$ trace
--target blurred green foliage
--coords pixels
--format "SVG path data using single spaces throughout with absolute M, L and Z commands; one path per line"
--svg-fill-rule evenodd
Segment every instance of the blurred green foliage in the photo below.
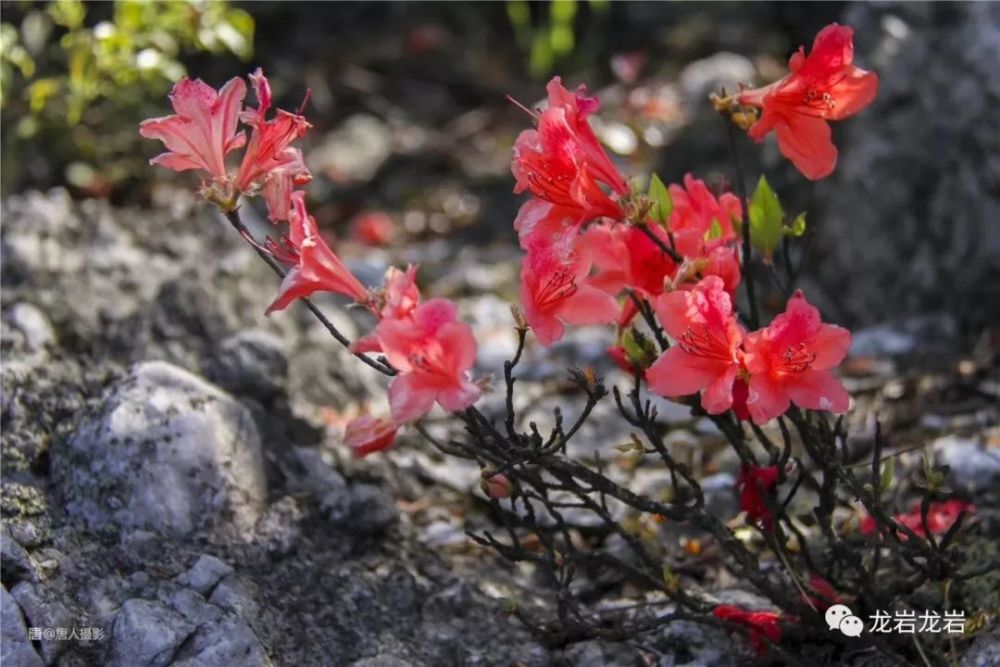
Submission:
M 532 18 L 532 5 L 526 0 L 507 0 L 507 14 L 516 36 L 519 45 L 528 55 L 528 69 L 532 76 L 539 77 L 549 74 L 561 62 L 573 53 L 577 40 L 575 24 L 578 8 L 577 0 L 554 0 L 547 5 L 548 17 L 541 25 L 535 25 Z M 604 11 L 609 4 L 608 0 L 589 0 L 590 9 L 598 12 Z
M 47 3 L 24 3 L 6 8 L 5 19 L 15 14 L 16 23 L 0 23 L 0 111 L 3 127 L 3 193 L 24 187 L 66 183 L 92 194 L 108 194 L 121 182 L 140 171 L 137 125 L 144 117 L 166 114 L 163 97 L 173 83 L 187 74 L 180 58 L 201 53 L 232 54 L 246 60 L 253 54 L 254 21 L 248 13 L 217 0 L 117 0 L 113 3 L 85 3 L 80 0 L 57 0 Z

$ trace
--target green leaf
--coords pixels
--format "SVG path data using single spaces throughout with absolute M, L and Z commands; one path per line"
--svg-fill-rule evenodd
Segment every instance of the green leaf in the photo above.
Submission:
M 713 218 L 710 228 L 705 235 L 705 239 L 709 241 L 717 239 L 722 237 L 723 231 L 720 223 L 717 218 Z
M 657 222 L 666 225 L 673 208 L 673 203 L 669 191 L 657 174 L 653 174 L 651 178 L 648 192 L 648 196 L 653 205 L 650 211 L 651 217 Z
M 784 227 L 783 223 L 784 213 L 778 197 L 762 174 L 750 201 L 749 212 L 752 244 L 763 253 L 765 263 L 771 263 L 773 256 L 773 252 L 782 237 Z
M 882 467 L 880 474 L 879 487 L 880 494 L 884 494 L 889 488 L 894 478 L 895 468 L 895 457 L 890 457 L 885 462 Z
M 784 232 L 786 236 L 795 237 L 800 237 L 806 232 L 806 213 L 801 213 L 793 220 L 791 224 L 785 227 Z

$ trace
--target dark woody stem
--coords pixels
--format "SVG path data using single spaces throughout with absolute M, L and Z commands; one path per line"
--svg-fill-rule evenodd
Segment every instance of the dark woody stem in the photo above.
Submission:
M 658 247 L 662 252 L 668 256 L 678 265 L 683 264 L 684 257 L 673 248 L 666 244 L 651 231 L 648 229 L 648 225 L 645 222 L 634 225 Z M 672 234 L 671 239 L 672 242 Z
M 278 261 L 267 252 L 254 238 L 241 220 L 237 209 L 225 213 L 225 217 L 230 224 L 254 249 L 258 255 L 280 278 L 284 278 L 287 272 Z M 301 298 L 303 302 L 316 318 L 339 343 L 350 351 L 352 344 L 309 298 Z M 353 355 L 375 370 L 388 376 L 396 375 L 396 370 L 387 364 L 370 358 L 363 354 L 351 351 Z
M 727 115 L 724 117 L 727 127 L 729 142 L 735 169 L 735 185 L 741 202 L 743 259 L 742 274 L 747 293 L 750 312 L 750 324 L 753 329 L 757 329 L 760 325 L 758 308 L 755 293 L 755 287 L 752 275 L 750 271 L 751 255 L 751 234 L 749 212 L 749 205 L 744 174 L 740 160 L 736 140 L 735 127 Z

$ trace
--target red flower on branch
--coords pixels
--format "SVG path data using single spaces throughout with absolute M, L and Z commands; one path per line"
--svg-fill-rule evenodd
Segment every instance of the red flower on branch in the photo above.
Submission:
M 758 611 L 748 611 L 732 605 L 717 605 L 713 611 L 713 615 L 717 618 L 746 626 L 750 630 L 749 634 L 752 648 L 758 656 L 763 655 L 767 649 L 767 643 L 775 644 L 780 641 L 782 633 L 780 623 L 782 616 L 776 612 Z
M 767 498 L 773 498 L 779 475 L 778 466 L 757 466 L 744 464 L 741 469 L 737 481 L 740 508 L 745 512 L 747 521 L 752 524 L 759 525 L 769 531 L 773 526 L 773 517 L 767 508 Z
M 268 120 L 266 116 L 272 101 L 269 83 L 259 67 L 250 77 L 259 107 L 242 112 L 240 119 L 251 128 L 251 135 L 235 183 L 239 191 L 249 191 L 256 185 L 270 187 L 272 193 L 291 192 L 291 185 L 302 185 L 311 181 L 311 175 L 304 164 L 300 150 L 290 147 L 291 142 L 301 138 L 311 126 L 301 115 L 278 109 L 274 118 Z M 272 219 L 280 212 L 282 200 L 273 195 L 266 199 Z M 280 183 L 267 186 L 267 180 L 280 179 Z
M 679 290 L 661 295 L 654 304 L 655 311 L 666 332 L 677 342 L 646 371 L 650 390 L 665 397 L 677 397 L 702 391 L 701 404 L 709 414 L 720 414 L 733 406 L 733 386 L 741 370 L 740 347 L 744 334 L 733 313 L 731 300 L 720 277 L 710 276 L 703 279 L 692 290 Z
M 741 91 L 737 99 L 741 105 L 757 107 L 763 110 L 762 117 L 749 129 L 749 136 L 759 143 L 772 129 L 776 132 L 779 150 L 810 180 L 822 179 L 834 170 L 838 151 L 832 142 L 830 128 L 826 121 L 843 119 L 855 114 L 873 101 L 877 93 L 878 79 L 876 74 L 853 65 L 853 29 L 832 23 L 819 32 L 808 57 L 802 46 L 789 60 L 790 75 L 766 87 Z
M 790 402 L 802 408 L 843 413 L 849 408 L 850 398 L 842 383 L 832 372 L 845 357 L 851 342 L 850 332 L 838 326 L 822 324 L 818 310 L 807 302 L 799 290 L 789 301 L 785 312 L 777 317 L 764 329 L 748 334 L 744 342 L 744 361 L 750 376 L 747 406 L 754 422 L 762 424 L 783 414 L 788 408 Z
M 352 451 L 354 456 L 361 458 L 375 452 L 387 449 L 394 443 L 398 428 L 392 421 L 373 417 L 368 415 L 364 415 L 352 419 L 346 426 L 344 436 L 344 442 Z
M 592 263 L 586 248 L 576 249 L 565 239 L 554 241 L 539 236 L 530 238 L 528 253 L 523 261 L 521 273 L 521 300 L 526 320 L 540 342 L 547 346 L 560 339 L 565 333 L 565 324 L 578 325 L 609 323 L 615 319 L 618 309 L 617 303 L 611 295 L 591 285 L 587 279 Z
M 718 197 L 712 194 L 703 180 L 695 179 L 690 173 L 683 178 L 683 185 L 671 184 L 668 188 L 673 206 L 668 222 L 668 227 L 673 235 L 677 251 L 686 257 L 695 258 L 705 254 L 705 246 L 713 232 L 713 225 L 717 225 L 715 238 L 727 242 L 736 238 L 732 220 L 739 220 L 742 214 L 742 207 L 738 198 L 731 193 L 724 193 Z
M 523 131 L 516 140 L 513 151 L 512 172 L 516 180 L 515 193 L 529 191 L 537 197 L 555 206 L 575 221 L 608 217 L 620 220 L 624 215 L 624 210 L 614 197 L 605 192 L 602 186 L 609 188 L 612 194 L 621 197 L 628 195 L 628 186 L 602 147 L 587 120 L 587 116 L 597 110 L 599 104 L 596 98 L 586 96 L 583 88 L 574 94 L 564 88 L 559 77 L 555 77 L 547 85 L 549 107 L 537 115 L 537 128 Z
M 243 146 L 246 142 L 245 134 L 237 131 L 239 114 L 246 92 L 246 83 L 240 78 L 234 78 L 227 82 L 218 93 L 200 79 L 192 80 L 184 78 L 175 85 L 169 97 L 175 112 L 173 115 L 145 120 L 140 125 L 140 133 L 143 137 L 162 141 L 168 151 L 153 158 L 150 162 L 179 172 L 194 169 L 202 170 L 216 182 L 223 183 L 228 179 L 225 162 L 226 154 Z
M 315 219 L 308 214 L 305 203 L 305 193 L 300 191 L 291 194 L 290 235 L 283 239 L 283 246 L 271 243 L 268 250 L 280 261 L 293 265 L 282 281 L 277 298 L 267 309 L 268 313 L 283 309 L 296 299 L 306 297 L 318 291 L 334 292 L 348 296 L 361 303 L 366 302 L 369 292 L 347 268 L 319 234 Z
M 951 499 L 943 502 L 931 502 L 927 514 L 927 526 L 932 534 L 939 535 L 947 533 L 963 511 L 967 513 L 975 512 L 975 506 L 968 502 L 956 499 Z M 921 537 L 926 537 L 926 533 L 923 523 L 920 503 L 916 502 L 908 513 L 895 515 L 893 519 L 899 524 L 908 528 Z M 876 533 L 876 523 L 873 517 L 866 515 L 859 524 L 859 531 L 866 535 Z M 900 533 L 899 537 L 902 541 L 907 539 L 906 534 Z
M 457 311 L 455 304 L 447 299 L 432 299 L 416 307 L 408 318 L 385 318 L 380 321 L 375 331 L 379 346 L 392 366 L 399 371 L 389 385 L 389 402 L 393 420 L 400 424 L 416 420 L 428 412 L 436 402 L 448 411 L 460 411 L 472 405 L 481 396 L 481 389 L 469 379 L 469 373 L 475 361 L 477 346 L 469 325 L 456 319 Z

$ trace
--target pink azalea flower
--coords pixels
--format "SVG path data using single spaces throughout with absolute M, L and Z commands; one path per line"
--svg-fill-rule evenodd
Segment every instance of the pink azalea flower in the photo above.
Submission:
M 748 334 L 744 342 L 745 352 L 744 361 L 750 376 L 747 405 L 754 423 L 762 424 L 784 413 L 791 402 L 803 408 L 843 413 L 849 408 L 849 396 L 842 384 L 833 374 L 833 369 L 839 365 L 847 353 L 851 339 L 849 331 L 840 327 L 821 323 L 819 311 L 807 302 L 799 290 L 789 301 L 784 313 L 776 317 L 767 328 Z
M 301 151 L 296 148 L 289 148 L 285 150 L 290 160 L 263 176 L 261 194 L 267 207 L 269 221 L 276 222 L 289 220 L 292 211 L 291 202 L 291 195 L 295 188 L 309 183 L 312 178 L 304 163 Z
M 353 419 L 345 426 L 344 443 L 351 448 L 354 456 L 361 458 L 375 452 L 387 449 L 394 443 L 397 432 L 398 426 L 391 421 L 364 415 Z
M 831 23 L 816 35 L 811 52 L 807 57 L 802 46 L 789 60 L 790 75 L 764 88 L 742 91 L 738 98 L 740 104 L 764 109 L 762 116 L 749 130 L 749 137 L 759 142 L 775 129 L 780 152 L 793 163 L 806 178 L 816 180 L 829 175 L 836 166 L 837 150 L 832 141 L 828 120 L 841 120 L 857 113 L 873 101 L 877 93 L 878 76 L 853 65 L 853 29 Z
M 547 347 L 562 337 L 565 331 L 565 324 L 582 325 L 613 322 L 617 313 L 617 303 L 612 296 L 588 283 L 587 276 L 591 267 L 591 259 L 585 249 L 575 250 L 567 240 L 553 241 L 539 237 L 533 237 L 522 266 L 521 277 L 521 300 L 526 320 L 541 343 Z
M 716 198 L 703 181 L 688 174 L 683 179 L 684 185 L 671 184 L 668 188 L 673 205 L 672 211 L 668 221 L 668 227 L 673 234 L 677 251 L 686 257 L 697 257 L 704 254 L 707 237 L 713 228 L 713 223 L 717 221 L 721 234 L 720 239 L 725 242 L 736 238 L 732 220 L 741 218 L 742 207 L 738 198 L 731 193 L 725 193 Z
M 235 181 L 236 187 L 242 191 L 248 191 L 255 185 L 261 185 L 268 177 L 289 178 L 293 183 L 300 184 L 310 181 L 311 177 L 302 160 L 301 152 L 289 146 L 291 142 L 302 137 L 310 126 L 303 116 L 278 109 L 274 118 L 267 120 L 265 116 L 271 105 L 271 92 L 267 79 L 259 68 L 249 76 L 258 101 L 258 108 L 244 111 L 240 116 L 241 120 L 251 127 L 251 136 Z
M 411 264 L 404 273 L 395 267 L 389 267 L 385 274 L 383 286 L 370 302 L 370 307 L 379 319 L 411 320 L 413 312 L 419 304 L 421 296 L 416 283 L 416 275 L 419 267 Z M 358 339 L 352 346 L 352 350 L 359 353 L 372 352 L 382 352 L 377 336 L 373 333 Z
M 481 389 L 469 379 L 469 372 L 475 362 L 476 343 L 469 325 L 456 320 L 457 309 L 454 303 L 444 299 L 432 299 L 416 307 L 407 319 L 386 318 L 380 321 L 375 331 L 380 347 L 393 367 L 399 371 L 389 385 L 389 402 L 393 420 L 398 423 L 410 422 L 426 414 L 436 402 L 447 411 L 460 411 L 472 405 L 481 395 Z
M 587 116 L 597 110 L 599 104 L 596 98 L 587 97 L 582 89 L 574 95 L 564 88 L 559 77 L 554 77 L 547 86 L 549 107 L 538 116 L 538 127 L 521 133 L 515 142 L 512 172 L 516 180 L 515 194 L 526 190 L 561 209 L 576 221 L 607 217 L 619 219 L 625 215 L 622 206 L 602 189 L 602 184 L 619 197 L 628 195 L 628 186 L 601 146 L 587 120 Z
M 283 309 L 296 299 L 307 297 L 317 291 L 333 292 L 348 296 L 362 303 L 368 299 L 368 292 L 329 247 L 320 235 L 315 220 L 306 210 L 304 193 L 300 191 L 291 195 L 292 208 L 289 236 L 283 240 L 286 247 L 280 248 L 272 243 L 271 252 L 280 260 L 293 266 L 282 281 L 277 298 L 267 309 L 268 313 Z
M 733 385 L 741 371 L 740 346 L 745 334 L 733 314 L 731 301 L 722 279 L 716 276 L 709 276 L 700 281 L 693 289 L 675 291 L 661 295 L 653 306 L 666 332 L 677 342 L 646 371 L 650 390 L 665 397 L 677 397 L 702 391 L 701 404 L 709 414 L 720 414 L 733 406 Z
M 536 235 L 550 241 L 574 237 L 586 220 L 582 218 L 572 218 L 572 212 L 542 199 L 532 197 L 520 207 L 514 221 L 514 228 L 518 233 L 521 248 L 526 250 L 531 243 L 530 239 Z
M 227 82 L 218 93 L 202 81 L 184 78 L 175 85 L 169 97 L 176 115 L 148 119 L 140 124 L 140 134 L 144 137 L 162 141 L 168 150 L 152 159 L 151 164 L 160 165 L 179 172 L 192 169 L 200 169 L 221 184 L 227 180 L 225 155 L 243 146 L 247 140 L 243 132 L 237 132 L 239 111 L 246 93 L 246 85 L 242 79 L 234 78 Z

